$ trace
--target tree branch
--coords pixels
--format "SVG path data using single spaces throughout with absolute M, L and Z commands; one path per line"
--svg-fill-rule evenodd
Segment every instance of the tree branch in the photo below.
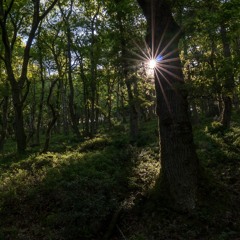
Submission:
M 43 14 L 39 17 L 40 19 L 40 21 L 44 19 L 49 12 L 51 11 L 58 1 L 59 0 L 54 0 L 52 3 Z
M 14 0 L 11 0 L 11 1 L 6 11 L 5 10 L 4 18 L 6 19 L 8 14 L 9 14 L 11 10 L 14 3 Z

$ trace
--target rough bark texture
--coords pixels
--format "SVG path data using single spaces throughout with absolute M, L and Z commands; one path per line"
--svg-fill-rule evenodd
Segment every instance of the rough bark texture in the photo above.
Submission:
M 167 193 L 173 200 L 173 207 L 181 210 L 185 210 L 189 211 L 195 207 L 197 199 L 197 187 L 199 171 L 199 165 L 193 141 L 192 129 L 188 113 L 188 104 L 186 98 L 187 96 L 184 90 L 184 83 L 180 60 L 178 59 L 179 55 L 178 50 L 179 32 L 179 28 L 172 16 L 170 8 L 166 1 L 156 0 L 137 0 L 140 5 L 147 20 L 148 31 L 147 32 L 147 41 L 153 52 L 162 55 L 164 59 L 158 64 L 162 67 L 159 70 L 155 69 L 155 83 L 157 102 L 157 114 L 159 118 L 159 125 L 161 164 L 161 186 L 164 186 Z M 173 59 L 170 62 L 164 61 L 168 59 Z M 166 51 L 162 50 L 166 47 Z M 166 57 L 163 56 L 169 53 Z

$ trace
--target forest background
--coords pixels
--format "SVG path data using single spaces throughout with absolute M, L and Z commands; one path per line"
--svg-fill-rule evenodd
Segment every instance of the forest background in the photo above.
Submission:
M 187 213 L 173 211 L 164 196 L 168 193 L 158 193 L 158 175 L 160 170 L 155 88 L 153 70 L 148 64 L 150 59 L 148 43 L 145 39 L 147 27 L 146 20 L 137 1 L 79 0 L 59 1 L 0 0 L 0 7 L 0 158 L 0 214 L 0 239 L 125 239 L 219 239 L 237 239 L 239 232 L 239 164 L 240 129 L 239 120 L 240 104 L 240 4 L 238 0 L 192 1 L 188 0 L 164 1 L 171 9 L 171 14 L 181 28 L 179 50 L 185 82 L 182 90 L 188 93 L 188 111 L 194 131 L 195 144 L 200 164 L 205 173 L 200 185 L 201 195 L 197 208 Z M 165 55 L 161 56 L 162 64 L 160 70 L 165 77 L 171 72 L 171 61 L 165 65 L 169 56 L 166 48 Z

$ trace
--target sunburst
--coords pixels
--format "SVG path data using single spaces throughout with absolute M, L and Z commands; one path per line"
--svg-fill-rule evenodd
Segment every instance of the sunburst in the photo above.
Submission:
M 174 37 L 163 47 L 163 41 L 168 25 L 167 25 L 164 30 L 160 40 L 158 44 L 154 45 L 154 41 L 152 41 L 152 46 L 157 46 L 154 51 L 154 49 L 149 47 L 144 39 L 142 44 L 138 44 L 137 42 L 133 42 L 137 49 L 137 51 L 129 51 L 135 56 L 129 60 L 134 61 L 135 65 L 139 68 L 144 68 L 148 79 L 153 79 L 158 82 L 164 98 L 170 113 L 171 111 L 167 97 L 164 91 L 163 82 L 166 82 L 170 87 L 174 88 L 170 79 L 174 79 L 182 81 L 181 76 L 176 75 L 174 69 L 180 69 L 180 67 L 175 66 L 174 62 L 179 61 L 179 57 L 176 57 L 175 53 L 179 50 L 176 49 L 169 51 L 169 47 L 179 34 L 180 32 L 176 33 Z M 154 32 L 153 34 L 152 40 L 154 37 Z M 131 66 L 134 67 L 134 64 Z

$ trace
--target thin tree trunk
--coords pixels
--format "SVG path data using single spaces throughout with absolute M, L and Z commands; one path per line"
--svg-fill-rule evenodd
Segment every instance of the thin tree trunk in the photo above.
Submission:
M 29 132 L 27 138 L 27 143 L 29 144 L 30 140 L 31 141 L 33 145 L 34 143 L 34 136 L 36 132 L 35 123 L 36 116 L 35 118 L 36 112 L 36 82 L 34 78 L 33 85 L 33 97 L 31 103 L 30 109 L 29 124 Z
M 44 12 L 40 15 L 40 0 L 34 0 L 33 3 L 33 11 L 31 21 L 31 25 L 25 48 L 24 47 L 23 58 L 21 68 L 21 73 L 19 79 L 15 77 L 12 64 L 14 45 L 16 43 L 16 39 L 20 26 L 15 26 L 13 30 L 13 34 L 9 34 L 9 30 L 7 24 L 8 17 L 10 19 L 11 10 L 14 1 L 11 2 L 7 11 L 5 11 L 5 7 L 3 1 L 0 1 L 0 24 L 2 41 L 4 48 L 5 53 L 4 56 L 4 61 L 9 82 L 10 82 L 12 94 L 13 104 L 15 116 L 15 124 L 14 122 L 15 135 L 17 143 L 17 150 L 19 154 L 25 152 L 27 144 L 26 140 L 26 136 L 24 126 L 23 109 L 23 105 L 28 93 L 29 87 L 29 83 L 27 79 L 28 68 L 28 64 L 30 59 L 30 52 L 33 41 L 40 22 L 45 18 L 55 5 L 58 0 L 53 0 L 50 5 L 46 8 Z M 26 82 L 27 82 L 27 89 L 24 95 L 22 90 Z
M 130 79 L 126 79 L 126 83 L 128 95 L 129 104 L 130 118 L 130 137 L 131 141 L 135 142 L 137 140 L 138 132 L 138 113 L 136 109 L 134 96 L 132 91 L 131 86 Z
M 2 151 L 4 147 L 5 140 L 7 132 L 7 126 L 8 126 L 7 122 L 8 106 L 9 102 L 9 98 L 8 96 L 4 96 L 2 103 L 2 117 L 1 122 L 2 122 L 1 126 L 2 125 L 0 133 L 0 151 Z
M 80 76 L 82 80 L 83 88 L 83 99 L 84 111 L 84 115 L 83 128 L 86 136 L 88 136 L 90 135 L 89 120 L 89 111 L 88 94 L 88 80 L 84 72 L 83 59 L 83 58 L 80 54 L 76 52 L 76 54 L 78 57 L 80 68 Z
M 129 105 L 130 125 L 130 137 L 131 141 L 135 142 L 137 140 L 138 132 L 138 114 L 135 102 L 135 100 L 132 88 L 132 79 L 129 78 L 129 74 L 127 68 L 126 62 L 127 56 L 126 48 L 127 46 L 125 37 L 125 30 L 123 24 L 124 13 L 120 8 L 116 8 L 118 9 L 117 14 L 118 27 L 120 32 L 121 55 L 122 74 L 122 76 L 125 81 L 125 82 L 127 89 Z M 116 4 L 119 4 L 121 0 L 115 0 Z
M 72 61 L 71 46 L 72 42 L 71 35 L 71 31 L 69 23 L 69 18 L 71 17 L 73 6 L 73 0 L 71 0 L 70 3 L 70 9 L 67 14 L 65 14 L 59 2 L 59 7 L 64 21 L 66 29 L 67 45 L 67 55 L 68 61 L 67 59 L 68 65 L 68 80 L 70 91 L 68 96 L 69 104 L 69 109 L 71 120 L 71 124 L 73 132 L 76 136 L 78 138 L 80 138 L 80 134 L 78 126 L 78 119 L 75 112 L 74 105 L 74 90 L 72 74 Z
M 111 84 L 111 78 L 109 77 L 107 81 L 107 94 L 108 92 L 107 101 L 107 110 L 108 108 L 107 113 L 108 113 L 107 116 L 107 120 L 108 128 L 111 129 L 112 125 L 111 119 L 112 117 L 112 92 L 113 94 L 112 89 L 113 88 L 112 85 L 114 84 Z
M 230 127 L 232 111 L 232 98 L 234 86 L 234 77 L 233 72 L 231 68 L 227 67 L 226 72 L 227 73 L 225 77 L 224 87 L 225 92 L 223 94 L 223 110 L 221 114 L 221 122 L 224 128 L 226 129 Z M 225 61 L 227 62 L 226 66 L 231 66 L 231 61 L 232 63 L 231 56 L 230 45 L 227 36 L 226 27 L 224 23 L 222 23 L 221 26 L 221 36 L 222 40 L 224 57 L 225 57 Z
M 40 130 L 42 122 L 43 105 L 44 101 L 45 89 L 45 82 L 43 78 L 42 73 L 41 74 L 41 94 L 39 106 L 37 121 L 36 136 L 36 145 L 40 145 Z
M 68 61 L 68 81 L 70 90 L 68 98 L 69 98 L 69 109 L 70 113 L 71 121 L 72 128 L 74 133 L 78 139 L 81 137 L 78 126 L 77 118 L 75 113 L 74 104 L 74 89 L 72 75 L 72 68 L 71 64 L 72 59 L 71 52 L 71 35 L 70 28 L 71 27 L 67 26 L 67 43 Z
M 47 152 L 49 148 L 50 140 L 51 136 L 51 132 L 58 118 L 58 114 L 53 105 L 51 102 L 51 98 L 52 96 L 53 90 L 58 80 L 56 79 L 51 85 L 48 96 L 47 100 L 47 104 L 50 110 L 51 110 L 52 118 L 49 122 L 48 125 L 48 129 L 47 127 L 45 142 L 44 147 L 42 152 Z
M 99 90 L 99 84 L 97 84 L 96 99 L 96 108 L 95 113 L 96 111 L 95 116 L 95 130 L 97 133 L 99 126 L 99 97 L 100 99 Z
M 91 59 L 91 87 L 90 85 L 91 91 L 91 111 L 90 118 L 91 122 L 90 127 L 90 132 L 91 136 L 93 136 L 96 130 L 95 121 L 95 114 L 96 96 L 96 73 L 95 68 L 94 51 L 94 30 L 92 25 L 92 32 L 91 53 L 90 51 Z

